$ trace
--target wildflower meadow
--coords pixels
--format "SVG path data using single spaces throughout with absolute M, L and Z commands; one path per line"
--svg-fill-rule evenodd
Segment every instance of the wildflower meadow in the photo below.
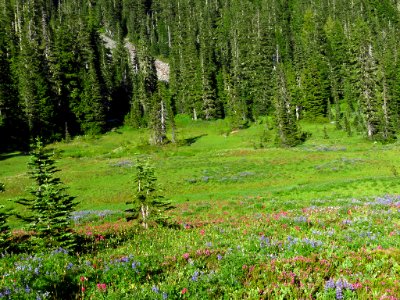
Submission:
M 344 145 L 337 139 L 323 142 L 332 144 L 321 146 L 317 138 L 291 150 L 273 148 L 252 149 L 252 128 L 227 138 L 209 127 L 210 138 L 204 137 L 192 145 L 173 146 L 157 149 L 125 143 L 126 151 L 116 154 L 107 147 L 133 132 L 114 133 L 97 140 L 82 141 L 77 139 L 69 144 L 54 144 L 60 178 L 69 187 L 68 192 L 77 198 L 77 206 L 69 216 L 71 239 L 75 242 L 70 247 L 36 244 L 34 226 L 25 228 L 11 213 L 24 211 L 9 199 L 25 193 L 19 185 L 29 186 L 25 168 L 27 157 L 20 155 L 1 160 L 0 182 L 4 182 L 4 191 L 0 196 L 6 206 L 11 235 L 4 238 L 11 245 L 0 253 L 0 299 L 315 299 L 400 299 L 400 196 L 396 191 L 399 185 L 395 158 L 399 145 L 374 145 L 350 138 Z M 137 157 L 151 158 L 155 169 L 143 169 L 150 174 L 148 185 L 154 191 L 152 199 L 140 184 L 140 207 L 144 207 L 162 195 L 172 203 L 173 207 L 163 212 L 162 218 L 150 218 L 157 210 L 148 209 L 149 216 L 142 220 L 127 217 L 126 210 L 134 204 L 125 204 L 133 199 L 140 175 L 133 175 Z M 384 156 L 369 149 L 377 146 Z M 90 143 L 94 152 L 84 151 Z M 134 217 L 134 210 L 130 209 L 129 216 Z M 20 177 L 19 184 L 15 183 L 16 176 Z

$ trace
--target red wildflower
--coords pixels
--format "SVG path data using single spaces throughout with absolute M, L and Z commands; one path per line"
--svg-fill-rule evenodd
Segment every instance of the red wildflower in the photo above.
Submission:
M 106 290 L 106 284 L 104 283 L 98 283 L 97 286 L 98 290 L 102 291 L 102 292 Z
M 181 293 L 182 295 L 188 292 L 188 290 L 189 289 L 185 288 L 183 289 L 182 289 Z

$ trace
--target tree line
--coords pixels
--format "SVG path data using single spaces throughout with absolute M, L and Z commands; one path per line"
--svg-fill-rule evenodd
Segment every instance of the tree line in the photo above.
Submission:
M 263 116 L 273 116 L 279 144 L 293 146 L 305 139 L 296 123 L 301 119 L 317 122 L 334 121 L 338 130 L 345 130 L 348 134 L 361 133 L 373 140 L 393 141 L 399 128 L 400 70 L 399 56 L 400 0 L 178 0 L 174 1 L 152 0 L 66 0 L 62 1 L 38 0 L 0 0 L 0 132 L 2 139 L 1 147 L 25 147 L 33 137 L 42 136 L 48 141 L 66 139 L 78 134 L 98 134 L 123 123 L 136 127 L 151 127 L 153 143 L 165 143 L 167 128 L 174 128 L 173 118 L 177 114 L 188 114 L 194 119 L 206 119 L 229 118 L 233 128 L 241 128 Z M 170 77 L 168 82 L 158 81 L 154 64 L 155 56 L 170 63 Z M 137 56 L 133 59 L 124 46 L 126 38 L 136 46 Z M 113 50 L 105 47 L 102 34 L 112 38 L 117 44 Z

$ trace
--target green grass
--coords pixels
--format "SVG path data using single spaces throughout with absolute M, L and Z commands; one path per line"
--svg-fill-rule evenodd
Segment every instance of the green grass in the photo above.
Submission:
M 301 203 L 321 199 L 363 197 L 397 193 L 399 189 L 400 162 L 398 158 L 399 144 L 383 145 L 371 142 L 360 136 L 347 137 L 345 133 L 334 129 L 332 124 L 318 125 L 302 124 L 302 129 L 312 133 L 312 137 L 299 147 L 291 149 L 276 148 L 273 144 L 273 132 L 268 133 L 270 140 L 260 148 L 260 140 L 266 124 L 256 124 L 247 129 L 230 133 L 228 121 L 219 120 L 211 122 L 199 121 L 195 122 L 181 115 L 177 120 L 178 145 L 170 144 L 160 148 L 148 145 L 148 132 L 144 130 L 135 130 L 125 127 L 96 138 L 86 137 L 78 137 L 69 143 L 57 143 L 49 146 L 55 149 L 58 159 L 59 175 L 70 188 L 70 193 L 77 196 L 79 203 L 79 209 L 121 209 L 132 194 L 131 180 L 132 176 L 131 165 L 138 155 L 149 155 L 155 163 L 157 176 L 166 196 L 174 202 L 231 199 L 241 196 L 262 196 L 272 199 L 295 200 Z M 0 194 L 0 202 L 13 207 L 12 203 L 5 200 L 26 194 L 26 189 L 31 184 L 26 174 L 26 165 L 28 157 L 17 153 L 11 153 L 0 156 L 0 181 L 6 184 L 6 193 Z M 329 139 L 324 139 L 323 126 L 327 126 Z
M 124 127 L 96 138 L 78 137 L 69 143 L 53 144 L 61 171 L 59 175 L 80 203 L 74 216 L 74 231 L 80 240 L 78 256 L 48 249 L 31 255 L 6 255 L 0 259 L 0 293 L 10 292 L 8 299 L 69 299 L 211 299 L 338 299 L 338 286 L 347 285 L 340 289 L 344 299 L 395 299 L 400 293 L 400 251 L 400 200 L 398 196 L 400 163 L 398 159 L 399 143 L 384 145 L 371 142 L 360 136 L 349 137 L 343 132 L 335 130 L 333 124 L 302 124 L 303 129 L 312 133 L 312 137 L 301 146 L 291 149 L 276 148 L 273 144 L 273 133 L 264 134 L 268 139 L 261 140 L 266 124 L 257 124 L 237 132 L 230 132 L 228 121 L 196 122 L 180 115 L 177 119 L 179 143 L 156 148 L 147 144 L 148 132 Z M 178 228 L 154 228 L 144 230 L 134 223 L 125 222 L 122 211 L 132 195 L 133 163 L 138 156 L 150 156 L 156 167 L 156 174 L 167 198 L 177 206 L 168 213 Z M 0 202 L 19 210 L 9 199 L 24 195 L 31 182 L 25 173 L 28 157 L 17 153 L 0 155 L 0 182 L 6 183 L 6 192 L 0 195 Z M 324 139 L 323 126 L 327 127 L 329 139 Z M 14 229 L 20 225 L 12 219 Z

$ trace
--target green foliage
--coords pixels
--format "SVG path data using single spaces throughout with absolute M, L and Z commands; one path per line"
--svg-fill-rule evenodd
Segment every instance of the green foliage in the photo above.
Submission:
M 4 206 L 0 204 L 0 249 L 2 249 L 2 252 L 7 250 L 9 248 L 10 244 L 10 238 L 11 236 L 10 229 L 7 223 L 7 220 L 10 214 L 9 213 L 4 211 Z M 5 191 L 4 184 L 0 182 L 0 193 L 4 192 Z
M 286 147 L 293 147 L 302 143 L 308 138 L 307 133 L 301 132 L 297 123 L 297 119 L 295 113 L 296 108 L 292 100 L 292 96 L 288 87 L 287 75 L 286 74 L 283 65 L 279 65 L 277 69 L 276 80 L 276 91 L 274 99 L 274 103 L 276 111 L 277 139 L 277 144 Z
M 24 205 L 29 210 L 29 215 L 19 216 L 23 221 L 28 222 L 27 229 L 33 231 L 32 242 L 34 245 L 42 248 L 47 247 L 58 247 L 73 248 L 75 244 L 73 233 L 71 227 L 71 214 L 76 204 L 73 197 L 67 194 L 67 188 L 62 184 L 61 179 L 53 175 L 59 171 L 55 166 L 52 153 L 46 149 L 40 139 L 36 139 L 35 143 L 32 147 L 31 156 L 30 160 L 28 164 L 30 178 L 34 180 L 35 184 L 30 190 L 31 198 L 23 199 L 18 199 L 17 203 Z
M 154 168 L 150 165 L 149 161 L 144 161 L 138 159 L 135 164 L 135 173 L 133 182 L 134 184 L 134 198 L 132 202 L 126 203 L 131 206 L 130 208 L 125 211 L 129 213 L 128 220 L 135 219 L 139 219 L 141 222 L 144 228 L 148 229 L 149 222 L 153 221 L 160 224 L 165 224 L 167 219 L 165 215 L 164 216 L 165 211 L 172 209 L 173 207 L 170 202 L 165 200 L 161 194 L 156 182 L 157 180 L 154 173 Z

